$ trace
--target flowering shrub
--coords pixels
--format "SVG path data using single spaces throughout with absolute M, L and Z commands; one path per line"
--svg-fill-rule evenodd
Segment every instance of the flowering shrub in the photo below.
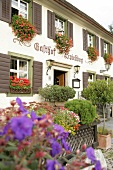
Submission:
M 55 112 L 57 113 L 53 115 L 54 119 L 54 122 L 57 124 L 61 125 L 65 130 L 74 135 L 78 129 L 80 125 L 79 124 L 80 121 L 79 116 L 72 111 L 69 111 L 69 110 L 62 107 L 60 109 Z
M 55 40 L 54 40 L 56 43 L 56 47 L 59 51 L 59 54 L 64 54 L 62 53 L 67 54 L 68 54 L 70 50 L 70 49 L 72 46 L 72 39 L 70 39 L 65 35 L 63 35 L 59 33 L 55 35 Z
M 28 79 L 22 78 L 16 78 L 18 77 L 12 78 L 14 77 L 10 76 L 10 88 L 13 89 L 29 89 L 30 87 L 30 83 Z
M 97 60 L 99 55 L 99 54 L 98 50 L 94 47 L 88 47 L 87 54 L 88 52 L 88 59 L 92 61 L 90 62 L 93 62 Z
M 103 59 L 104 57 L 104 61 L 109 64 L 112 64 L 113 60 L 113 56 L 110 55 L 112 54 L 105 53 Z
M 12 20 L 12 29 L 15 35 L 18 38 L 22 41 L 31 41 L 34 36 L 36 35 L 37 31 L 35 27 L 31 24 L 30 24 L 28 20 L 23 18 L 21 15 L 13 15 Z
M 88 156 L 89 159 L 91 159 L 92 163 L 95 164 L 95 170 L 102 170 L 101 167 L 100 162 L 96 160 L 93 148 L 86 148 L 86 144 L 82 146 L 82 150 L 86 151 L 87 155 L 80 157 L 81 152 L 77 149 L 77 154 L 78 156 L 76 160 L 72 161 L 72 163 L 67 165 L 63 167 L 58 161 L 59 154 L 61 154 L 64 150 L 70 153 L 72 149 L 68 145 L 66 141 L 68 134 L 63 128 L 63 127 L 53 123 L 52 118 L 49 113 L 41 116 L 37 116 L 33 110 L 31 111 L 27 110 L 24 106 L 26 105 L 18 98 L 16 98 L 16 101 L 11 101 L 12 106 L 4 109 L 0 109 L 0 168 L 3 170 L 40 170 L 73 170 L 78 169 L 92 165 L 85 162 L 85 158 Z

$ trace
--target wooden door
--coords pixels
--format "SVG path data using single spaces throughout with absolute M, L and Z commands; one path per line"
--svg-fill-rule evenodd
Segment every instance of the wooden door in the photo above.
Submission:
M 65 74 L 64 73 L 58 76 L 57 77 L 59 80 L 59 86 L 65 86 Z

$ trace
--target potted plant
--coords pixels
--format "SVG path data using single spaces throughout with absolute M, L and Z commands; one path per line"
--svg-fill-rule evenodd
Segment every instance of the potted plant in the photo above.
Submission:
M 23 15 L 13 15 L 12 20 L 12 29 L 15 35 L 15 37 L 16 35 L 18 39 L 19 37 L 19 40 L 23 42 L 24 41 L 31 41 L 36 34 L 37 32 L 36 28 L 26 19 L 21 16 Z
M 23 93 L 27 94 L 31 93 L 30 81 L 27 79 L 23 78 L 19 78 L 10 76 L 10 93 L 18 94 L 22 93 L 23 95 Z
M 58 102 L 63 102 L 63 103 L 60 103 L 60 107 L 62 104 L 64 105 L 64 102 L 75 97 L 75 93 L 76 93 L 74 89 L 68 86 L 51 85 L 47 85 L 47 86 L 43 88 L 39 88 L 38 91 L 41 96 L 45 99 L 45 101 L 49 102 L 53 102 L 53 104 L 58 106 Z
M 67 54 L 68 54 L 70 50 L 70 49 L 72 46 L 72 39 L 68 38 L 65 34 L 61 34 L 59 33 L 55 35 L 55 39 L 54 40 L 56 43 L 56 47 L 59 51 L 59 54 L 64 54 L 62 53 Z
M 92 62 L 96 61 L 98 58 L 99 54 L 98 50 L 94 47 L 88 47 L 87 53 L 88 55 L 88 59 Z
M 90 82 L 88 86 L 88 87 L 83 90 L 82 95 L 82 96 L 88 100 L 90 100 L 92 103 L 93 104 L 97 106 L 100 105 L 102 106 L 103 114 L 104 119 L 103 126 L 101 133 L 102 134 L 104 135 L 106 130 L 105 131 L 106 127 L 105 120 L 106 109 L 107 105 L 111 105 L 109 104 L 113 102 L 113 83 L 110 79 L 108 82 L 105 80 L 97 80 L 93 82 Z M 107 113 L 108 115 L 108 112 Z
M 103 126 L 99 126 L 97 130 L 98 134 L 98 140 L 99 144 L 98 148 L 104 149 L 108 149 L 111 148 L 111 144 L 112 134 L 112 130 L 108 129 L 109 128 L 104 128 L 104 132 L 103 130 Z
M 111 54 L 107 53 L 105 53 L 103 58 L 104 58 L 105 63 L 110 64 L 112 64 L 113 60 L 113 56 Z

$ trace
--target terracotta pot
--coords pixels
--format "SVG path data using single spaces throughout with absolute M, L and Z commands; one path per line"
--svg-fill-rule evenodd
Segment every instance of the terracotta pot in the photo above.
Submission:
M 27 89 L 10 89 L 10 93 L 15 94 L 30 94 L 31 92 L 31 88 Z
M 98 134 L 98 140 L 99 144 L 98 148 L 104 149 L 108 149 L 111 148 L 111 134 L 105 135 Z

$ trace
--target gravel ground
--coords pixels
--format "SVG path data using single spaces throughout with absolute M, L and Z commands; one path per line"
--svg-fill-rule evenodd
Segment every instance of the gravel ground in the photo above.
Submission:
M 111 148 L 106 150 L 102 150 L 102 152 L 105 158 L 107 165 L 107 170 L 113 170 L 113 143 L 111 147 Z
M 102 150 L 102 152 L 105 158 L 107 165 L 107 170 L 113 170 L 113 137 L 112 139 L 112 143 L 111 148 L 106 150 Z M 111 130 L 113 130 L 113 118 L 111 118 L 107 121 L 106 122 L 106 127 L 110 129 Z M 99 124 L 100 127 L 103 123 L 100 123 L 102 124 Z

